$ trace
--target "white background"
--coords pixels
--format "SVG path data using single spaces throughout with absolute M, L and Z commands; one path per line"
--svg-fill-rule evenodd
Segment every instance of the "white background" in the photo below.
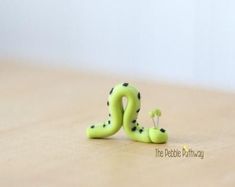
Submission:
M 0 57 L 36 59 L 51 65 L 63 65 L 99 71 L 109 71 L 119 74 L 125 74 L 138 77 L 203 86 L 210 88 L 218 88 L 228 90 L 235 90 L 235 0 L 230 0 L 0 0 Z

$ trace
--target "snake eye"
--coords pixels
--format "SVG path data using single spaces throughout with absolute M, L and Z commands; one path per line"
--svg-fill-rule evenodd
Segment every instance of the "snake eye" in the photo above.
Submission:
M 165 129 L 161 128 L 160 131 L 164 133 L 165 131 Z

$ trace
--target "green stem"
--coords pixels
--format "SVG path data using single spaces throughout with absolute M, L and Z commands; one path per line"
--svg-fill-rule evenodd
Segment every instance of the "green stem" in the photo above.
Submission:
M 157 129 L 159 126 L 159 116 L 157 116 Z
M 156 126 L 154 118 L 152 118 L 153 124 L 154 124 L 154 128 L 156 128 Z

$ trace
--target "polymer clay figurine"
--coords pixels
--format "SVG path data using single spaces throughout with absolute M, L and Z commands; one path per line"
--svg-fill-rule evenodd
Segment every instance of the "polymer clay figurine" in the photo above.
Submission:
M 151 112 L 150 111 L 150 116 L 153 120 L 154 124 L 154 128 L 146 128 L 142 127 L 137 121 L 138 114 L 140 110 L 140 104 L 141 96 L 139 91 L 134 87 L 127 83 L 117 85 L 111 89 L 109 95 L 108 99 L 107 104 L 109 108 L 109 116 L 108 120 L 102 123 L 98 123 L 90 126 L 86 131 L 88 138 L 104 138 L 112 135 L 116 133 L 123 126 L 125 132 L 129 138 L 135 141 L 143 142 L 148 143 L 166 143 L 168 139 L 167 131 L 162 128 L 159 128 L 159 118 L 161 115 L 161 110 L 157 109 Z M 125 96 L 127 99 L 127 106 L 124 108 L 122 100 Z M 157 125 L 155 124 L 154 117 L 157 116 Z

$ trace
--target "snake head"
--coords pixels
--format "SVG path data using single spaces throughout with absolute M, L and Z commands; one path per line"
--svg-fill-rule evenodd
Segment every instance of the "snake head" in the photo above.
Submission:
M 149 128 L 149 136 L 152 142 L 154 143 L 161 144 L 166 143 L 168 139 L 168 135 L 165 129 L 161 128 Z

